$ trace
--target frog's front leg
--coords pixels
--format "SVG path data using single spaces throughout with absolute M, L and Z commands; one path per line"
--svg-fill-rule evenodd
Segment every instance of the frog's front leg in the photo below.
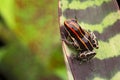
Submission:
M 98 43 L 98 41 L 94 33 L 90 31 L 89 30 L 90 33 L 91 41 L 94 47 L 97 49 L 99 48 Z
M 62 33 L 63 38 L 62 41 L 63 41 L 69 46 L 71 46 L 77 49 L 78 50 L 80 50 L 80 47 L 76 40 L 71 36 L 70 35 L 66 36 L 64 35 L 66 34 Z

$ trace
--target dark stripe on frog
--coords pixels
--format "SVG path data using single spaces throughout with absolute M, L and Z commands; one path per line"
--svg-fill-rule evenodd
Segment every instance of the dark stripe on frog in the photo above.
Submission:
M 71 36 L 70 38 L 69 36 L 69 39 L 70 41 L 75 43 L 79 45 L 79 44 L 77 40 L 74 39 L 76 38 L 73 38 L 66 28 L 64 26 L 64 30 L 65 30 L 67 35 Z M 79 47 L 75 46 L 74 46 L 77 50 L 81 50 L 80 45 Z M 68 39 L 68 38 L 67 37 L 67 39 Z M 69 44 L 68 43 L 68 45 L 69 45 Z
M 89 50 L 87 46 L 82 39 L 78 34 L 79 33 L 75 33 L 77 32 L 73 29 L 75 27 L 71 28 L 67 26 L 69 26 L 68 23 L 64 22 L 66 23 L 64 24 L 66 29 L 70 32 L 71 36 L 75 38 L 79 44 L 81 49 L 84 50 Z
M 71 24 L 75 26 L 82 34 L 83 36 L 85 33 L 85 32 L 78 23 L 72 23 L 71 21 Z
M 64 28 L 67 33 L 67 35 L 71 36 L 71 35 L 65 27 Z M 75 41 L 71 38 L 73 37 L 69 37 L 72 43 L 73 42 Z
M 93 49 L 93 46 L 91 42 L 91 38 L 89 33 L 85 30 L 81 28 L 81 26 L 77 23 L 72 23 L 79 31 L 77 32 L 81 32 L 79 33 L 83 35 L 81 36 L 84 36 L 88 41 L 92 47 Z M 87 35 L 86 36 L 86 34 L 87 34 Z
M 86 33 L 76 22 L 76 24 L 72 22 L 69 24 L 72 24 L 70 25 L 74 27 L 72 28 L 77 28 L 75 30 L 85 43 L 88 47 L 91 52 L 93 50 L 93 46 L 90 40 L 91 40 L 90 37 L 91 36 L 87 34 L 89 33 Z

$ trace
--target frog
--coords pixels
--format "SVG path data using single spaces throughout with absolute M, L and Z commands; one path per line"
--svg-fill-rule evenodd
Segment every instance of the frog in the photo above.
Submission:
M 93 49 L 97 49 L 99 48 L 98 43 L 97 37 L 95 35 L 92 31 L 84 29 L 79 25 L 77 20 L 75 19 L 68 19 L 64 21 L 64 27 L 63 25 L 64 29 L 64 32 L 62 32 L 63 39 L 61 40 L 64 41 L 66 45 L 71 46 L 77 51 L 77 54 L 75 55 L 74 56 L 75 59 L 80 61 L 80 63 L 87 62 L 89 62 L 96 54 L 95 50 Z

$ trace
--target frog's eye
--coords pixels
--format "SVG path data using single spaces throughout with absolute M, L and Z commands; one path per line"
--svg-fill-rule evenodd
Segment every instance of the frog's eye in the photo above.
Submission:
M 70 20 L 74 22 L 77 23 L 77 20 L 75 19 L 72 19 Z

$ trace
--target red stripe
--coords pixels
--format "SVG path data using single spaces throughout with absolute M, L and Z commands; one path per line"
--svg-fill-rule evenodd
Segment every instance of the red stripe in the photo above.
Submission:
M 67 25 L 66 21 L 65 23 L 67 26 L 79 39 L 85 47 L 89 50 L 87 46 L 84 42 L 75 31 L 75 30 L 69 27 L 68 26 L 70 25 Z
M 84 35 L 81 30 L 76 24 L 72 23 L 70 24 L 72 24 L 79 30 L 83 37 L 84 37 L 85 37 L 85 38 L 86 39 L 87 39 L 87 41 L 89 42 L 93 49 L 93 46 L 89 40 L 88 38 L 87 38 L 86 37 L 87 36 L 84 36 Z M 83 31 L 86 33 L 90 36 L 87 32 Z

